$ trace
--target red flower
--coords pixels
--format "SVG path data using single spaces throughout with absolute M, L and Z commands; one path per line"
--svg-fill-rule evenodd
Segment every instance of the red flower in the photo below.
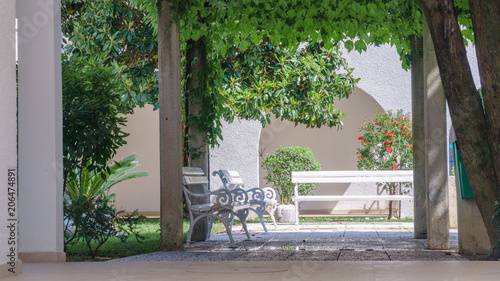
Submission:
M 387 141 L 388 140 L 384 141 L 383 145 L 386 146 L 387 146 Z
M 387 148 L 387 153 L 391 153 L 391 148 L 389 145 Z
M 404 131 L 407 129 L 404 127 L 404 126 L 400 129 Z
M 359 157 L 358 155 L 358 159 L 362 160 L 360 159 L 364 158 L 360 155 Z
M 410 133 L 410 137 L 412 137 L 412 133 Z
M 386 134 L 388 135 L 386 136 L 392 137 L 395 135 L 391 132 L 390 132 Z
M 393 166 L 394 171 L 395 170 L 399 169 L 398 168 L 398 167 L 395 163 Z
M 361 136 L 357 138 L 359 139 L 357 140 L 363 140 L 363 137 Z
M 394 162 L 397 163 L 397 159 L 394 159 Z M 397 155 L 397 152 L 396 153 Z
M 361 140 L 361 144 L 365 144 L 367 142 L 365 140 Z
M 373 123 L 376 125 L 378 125 L 378 122 Z

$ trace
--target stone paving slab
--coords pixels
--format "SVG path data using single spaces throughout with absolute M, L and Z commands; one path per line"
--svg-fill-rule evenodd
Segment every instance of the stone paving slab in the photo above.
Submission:
M 450 251 L 430 251 L 426 249 L 426 239 L 413 239 L 413 225 L 408 223 L 370 223 L 366 224 L 354 223 L 334 223 L 297 225 L 289 224 L 279 224 L 276 231 L 273 226 L 269 227 L 269 233 L 264 233 L 260 224 L 250 223 L 248 227 L 252 241 L 247 241 L 241 226 L 233 226 L 233 236 L 238 247 L 234 249 L 229 247 L 230 242 L 226 233 L 213 234 L 209 240 L 201 242 L 194 242 L 182 252 L 160 252 L 118 259 L 113 261 L 210 261 L 341 261 L 463 261 L 467 259 L 456 253 L 458 246 L 456 229 L 450 232 Z

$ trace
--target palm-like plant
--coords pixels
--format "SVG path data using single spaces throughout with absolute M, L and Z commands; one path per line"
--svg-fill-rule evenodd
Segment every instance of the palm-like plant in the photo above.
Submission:
M 140 165 L 135 161 L 136 157 L 136 153 L 134 153 L 127 156 L 121 160 L 116 162 L 111 166 L 101 172 L 89 171 L 85 168 L 81 169 L 77 168 L 73 174 L 75 175 L 68 180 L 65 192 L 71 201 L 82 196 L 86 197 L 87 199 L 91 199 L 95 198 L 99 195 L 104 194 L 113 186 L 125 180 L 146 176 L 150 173 L 143 171 L 129 171 Z M 109 200 L 115 195 L 114 194 L 107 195 Z
M 117 234 L 119 229 L 124 230 L 131 233 L 134 232 L 132 224 L 136 221 L 143 219 L 136 210 L 132 214 L 117 222 L 127 225 L 130 230 L 128 231 L 119 225 L 115 227 L 117 215 L 123 212 L 116 209 L 111 202 L 115 194 L 107 194 L 111 187 L 125 180 L 147 176 L 149 172 L 141 171 L 130 171 L 139 165 L 134 154 L 130 154 L 121 160 L 116 162 L 102 171 L 97 173 L 95 169 L 89 171 L 87 167 L 75 169 L 68 181 L 65 189 L 64 204 L 64 222 L 65 244 L 72 242 L 75 238 L 82 238 L 88 246 L 91 256 L 95 257 L 98 249 L 102 245 L 112 236 Z M 91 247 L 91 241 L 97 241 L 97 246 Z

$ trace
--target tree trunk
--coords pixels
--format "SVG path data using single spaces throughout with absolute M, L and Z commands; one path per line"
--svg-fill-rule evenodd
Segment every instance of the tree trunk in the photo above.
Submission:
M 202 127 L 196 125 L 194 121 L 200 119 L 207 88 L 207 70 L 208 66 L 206 46 L 207 44 L 204 36 L 195 41 L 191 39 L 187 41 L 186 58 L 186 71 L 187 77 L 185 87 L 186 97 L 185 95 L 186 129 L 187 133 L 188 131 L 186 152 L 188 157 L 189 165 L 193 167 L 199 167 L 205 172 L 208 178 L 210 178 L 208 163 L 208 159 L 207 132 L 200 130 Z M 204 217 L 194 226 L 192 234 L 192 241 L 205 241 L 207 237 L 208 223 L 208 217 Z M 202 204 L 207 203 L 205 198 L 192 198 L 192 204 Z M 199 188 L 200 190 L 193 190 L 194 192 L 203 193 L 203 188 L 200 186 L 194 186 L 190 188 Z
M 462 153 L 463 159 L 476 201 L 487 229 L 493 247 L 500 238 L 500 233 L 492 219 L 495 208 L 495 201 L 500 199 L 499 177 L 500 173 L 500 159 L 499 155 L 500 143 L 500 98 L 499 93 L 500 65 L 498 56 L 500 49 L 500 35 L 498 31 L 500 24 L 499 12 L 500 2 L 496 0 L 471 1 L 471 8 L 481 75 L 485 105 L 484 112 L 480 96 L 475 86 L 467 59 L 466 52 L 453 4 L 453 0 L 419 0 L 430 29 L 443 85 L 458 143 Z

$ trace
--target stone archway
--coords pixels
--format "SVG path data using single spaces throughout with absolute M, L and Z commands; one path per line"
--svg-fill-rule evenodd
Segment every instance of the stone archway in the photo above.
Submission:
M 358 139 L 359 134 L 358 126 L 362 124 L 364 120 L 373 116 L 376 110 L 386 112 L 377 100 L 362 89 L 356 88 L 356 93 L 348 99 L 338 101 L 334 106 L 344 111 L 346 115 L 343 119 L 343 129 L 339 130 L 327 127 L 317 128 L 307 128 L 303 125 L 295 126 L 292 122 L 276 119 L 261 130 L 259 141 L 259 152 L 269 153 L 282 146 L 297 146 L 310 147 L 322 166 L 320 170 L 356 170 L 357 157 L 356 150 L 359 146 Z M 379 215 L 386 214 L 388 206 L 383 202 L 345 202 L 304 202 L 301 206 L 301 213 L 316 214 L 328 214 Z M 334 195 L 351 194 L 373 194 L 373 192 L 381 192 L 376 186 L 370 187 L 365 184 L 321 184 L 314 194 Z M 265 177 L 266 172 L 260 165 L 264 158 L 259 158 L 259 186 L 267 186 Z M 410 205 L 409 210 L 405 210 L 405 214 L 412 215 L 412 209 Z

